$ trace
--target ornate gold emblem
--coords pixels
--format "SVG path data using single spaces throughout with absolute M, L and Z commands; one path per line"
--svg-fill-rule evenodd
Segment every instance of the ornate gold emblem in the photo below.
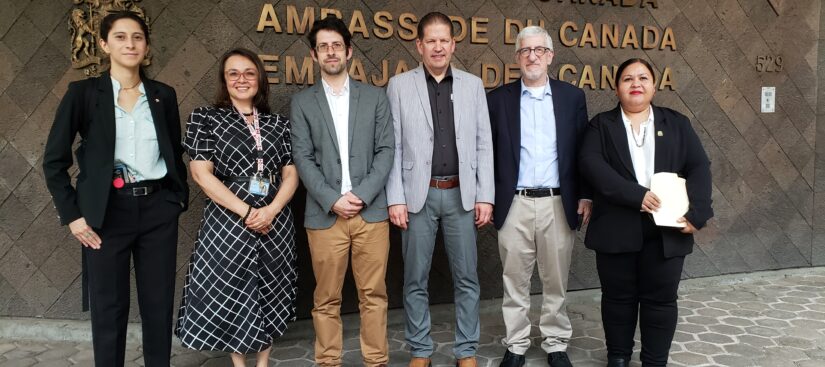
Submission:
M 104 68 L 105 56 L 98 46 L 100 22 L 109 12 L 128 10 L 136 13 L 149 24 L 149 20 L 145 14 L 144 10 L 136 4 L 142 0 L 72 0 L 74 7 L 68 20 L 69 27 L 71 34 L 71 57 L 72 67 L 76 69 L 83 69 L 86 76 L 98 76 Z M 149 65 L 151 56 L 148 55 L 142 64 Z

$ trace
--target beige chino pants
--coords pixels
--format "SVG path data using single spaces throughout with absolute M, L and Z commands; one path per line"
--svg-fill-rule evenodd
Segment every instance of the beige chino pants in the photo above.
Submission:
M 530 345 L 531 320 L 528 315 L 530 308 L 530 288 L 534 265 L 538 263 L 539 276 L 542 283 L 542 302 L 539 326 L 543 340 L 541 347 L 547 353 L 565 351 L 573 330 L 566 311 L 565 300 L 572 250 L 576 234 L 569 226 L 565 216 L 561 196 L 537 198 L 524 197 L 516 195 L 503 226 L 498 232 L 498 239 L 500 254 L 503 266 L 503 285 L 504 291 L 502 309 L 506 330 L 506 336 L 502 341 L 512 353 L 524 355 Z
M 352 270 L 358 294 L 361 323 L 360 328 L 361 350 L 365 366 L 370 367 L 388 363 L 387 316 L 388 301 L 385 280 L 389 247 L 389 226 L 388 221 L 373 223 L 366 222 L 358 215 L 349 219 L 338 218 L 331 228 L 319 230 L 307 229 L 307 233 L 316 285 L 314 295 L 313 322 L 316 334 L 315 349 L 315 361 L 318 366 L 338 366 L 342 365 L 343 331 L 340 313 L 343 284 L 351 253 L 352 261 Z

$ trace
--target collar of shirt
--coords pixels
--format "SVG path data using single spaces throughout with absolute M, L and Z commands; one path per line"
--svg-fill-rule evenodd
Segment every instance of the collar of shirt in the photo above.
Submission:
M 339 97 L 347 95 L 349 91 L 349 76 L 347 76 L 345 80 L 344 84 L 340 92 L 336 93 L 330 84 L 328 84 L 322 77 L 322 83 L 325 93 L 331 96 Z
M 543 87 L 543 92 L 536 94 L 532 91 L 536 88 L 527 87 L 524 83 L 523 77 L 521 80 L 521 95 L 523 96 L 529 93 L 534 99 L 543 100 L 544 96 L 552 96 L 552 92 L 550 86 L 549 79 L 549 75 L 547 80 Z
M 649 112 L 648 117 L 646 121 L 642 122 L 640 126 L 648 126 L 653 123 L 654 119 L 654 114 L 652 108 L 652 106 L 649 106 L 648 109 Z M 625 126 L 629 129 L 630 129 L 631 122 L 629 118 L 625 112 L 623 108 L 620 107 L 622 119 Z
M 439 83 L 449 79 L 450 81 L 452 78 L 452 71 L 451 66 L 448 66 L 444 76 L 440 82 L 435 80 L 435 77 L 431 75 L 427 68 L 423 67 L 425 75 L 425 78 L 429 81 L 436 83 Z
M 112 83 L 115 107 L 117 108 L 124 109 L 117 103 L 119 93 L 122 87 L 119 81 L 112 77 L 110 77 Z M 146 94 L 144 84 L 142 79 L 138 86 L 138 89 L 141 94 L 138 98 L 135 107 L 146 99 Z

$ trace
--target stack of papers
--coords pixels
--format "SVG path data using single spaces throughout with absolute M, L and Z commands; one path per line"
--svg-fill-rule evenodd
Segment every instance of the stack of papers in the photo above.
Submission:
M 674 173 L 664 172 L 654 173 L 651 179 L 650 189 L 660 200 L 660 208 L 652 214 L 655 222 L 657 226 L 678 227 L 682 228 L 686 226 L 685 223 L 678 223 L 677 219 L 682 218 L 689 208 L 689 201 L 687 196 L 685 179 L 679 177 Z

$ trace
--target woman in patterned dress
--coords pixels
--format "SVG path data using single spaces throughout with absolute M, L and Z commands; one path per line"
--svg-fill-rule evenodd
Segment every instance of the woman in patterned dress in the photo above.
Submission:
M 222 58 L 219 78 L 221 83 L 214 106 L 196 108 L 188 119 L 184 144 L 191 158 L 190 169 L 193 178 L 207 196 L 200 228 L 188 269 L 176 332 L 185 347 L 200 350 L 216 350 L 230 352 L 234 366 L 245 366 L 244 354 L 257 353 L 257 367 L 266 366 L 273 339 L 282 335 L 295 313 L 296 278 L 293 217 L 288 204 L 297 187 L 298 177 L 292 161 L 288 120 L 269 111 L 267 82 L 260 59 L 251 51 L 238 48 L 227 52 Z

